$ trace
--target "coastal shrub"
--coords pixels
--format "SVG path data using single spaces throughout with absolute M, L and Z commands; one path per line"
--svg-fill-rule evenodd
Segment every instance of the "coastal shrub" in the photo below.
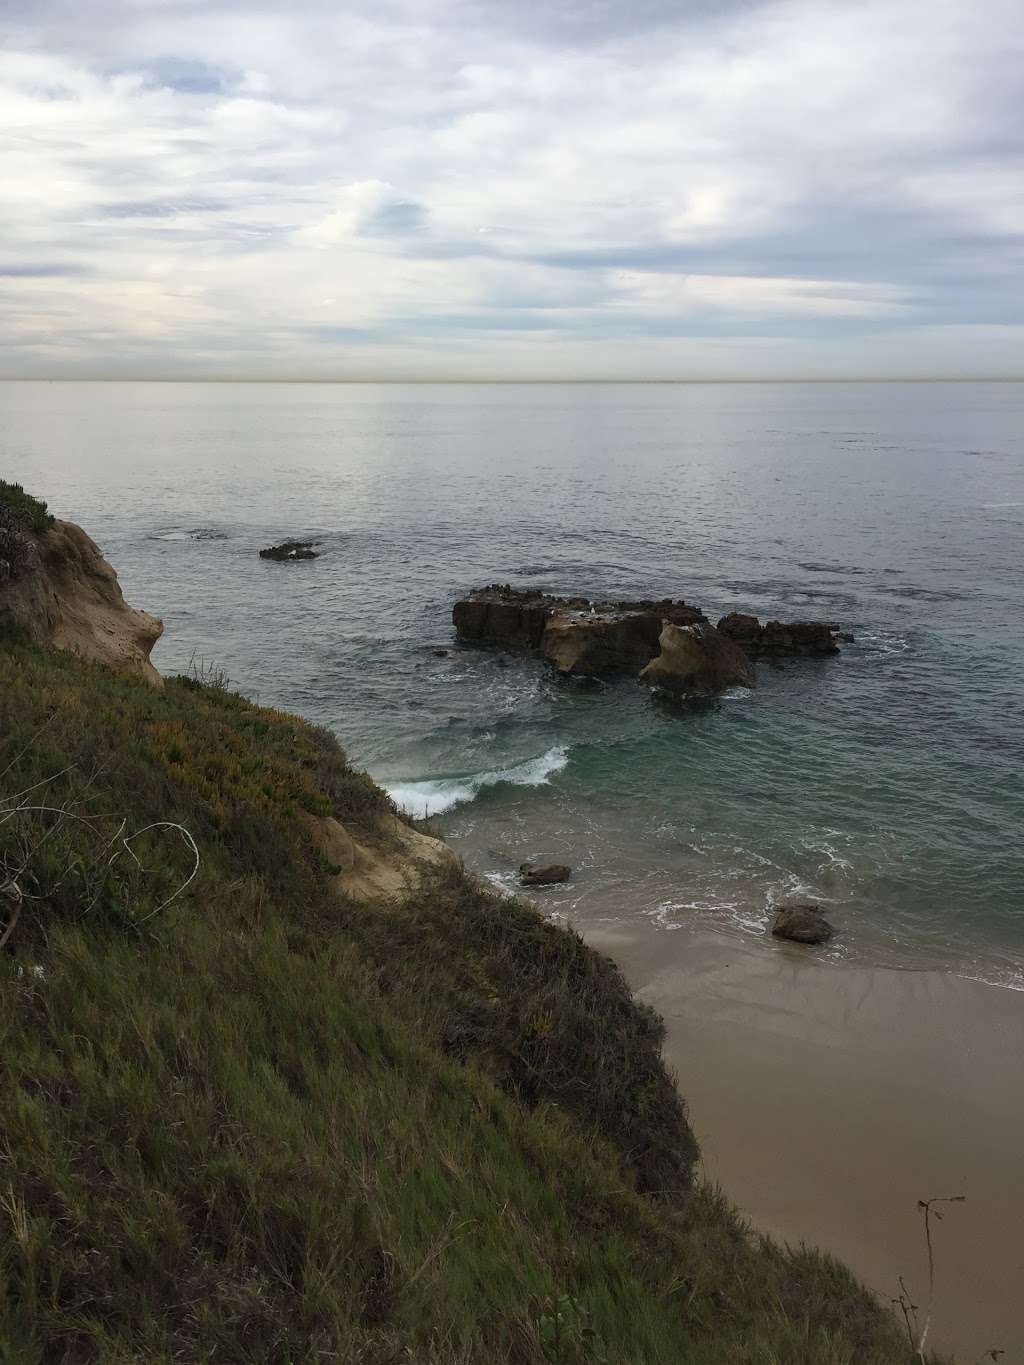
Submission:
M 0 505 L 0 581 L 18 578 L 31 567 L 36 555 L 36 548 L 32 537 L 24 528 L 22 521 L 12 509 Z
M 19 816 L 0 820 L 0 886 L 17 871 L 24 898 L 0 962 L 0 1360 L 29 1364 L 146 1361 L 339 1362 L 343 1365 L 528 1365 L 605 1360 L 620 1365 L 896 1365 L 908 1356 L 893 1317 L 832 1258 L 754 1237 L 716 1189 L 689 1177 L 696 1146 L 659 1058 L 660 1024 L 633 1002 L 615 966 L 523 904 L 490 895 L 457 872 L 393 906 L 348 903 L 305 837 L 309 811 L 328 811 L 371 838 L 391 804 L 345 757 L 329 733 L 194 680 L 169 680 L 164 689 L 11 639 L 0 646 L 0 803 Z M 119 832 L 163 820 L 185 826 L 201 849 L 201 871 L 178 898 L 154 915 L 191 866 L 183 842 L 147 837 L 92 897 Z M 11 896 L 0 893 L 0 934 L 12 926 Z
M 502 900 L 457 872 L 383 916 L 369 917 L 350 911 L 347 920 L 350 932 L 376 970 L 378 986 L 390 1003 L 451 1057 L 477 1064 L 528 1107 L 556 1103 L 614 1147 L 638 1189 L 648 1193 L 676 1194 L 690 1185 L 697 1149 L 683 1103 L 661 1060 L 664 1026 L 656 1012 L 633 999 L 616 963 L 586 946 L 576 933 L 547 922 L 530 903 Z
M 8 515 L 10 523 L 34 534 L 42 534 L 54 524 L 54 517 L 47 511 L 47 503 L 27 493 L 21 484 L 8 482 L 0 479 L 0 509 Z

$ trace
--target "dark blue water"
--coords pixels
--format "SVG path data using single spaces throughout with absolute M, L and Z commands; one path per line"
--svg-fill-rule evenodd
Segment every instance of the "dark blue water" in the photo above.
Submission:
M 19 479 L 93 534 L 118 568 L 129 600 L 164 617 L 166 634 L 153 657 L 164 672 L 185 669 L 194 656 L 223 667 L 244 691 L 332 726 L 353 756 L 418 813 L 433 815 L 475 868 L 505 886 L 524 857 L 557 853 L 578 868 L 573 886 L 546 899 L 559 914 L 649 922 L 653 934 L 696 921 L 761 934 L 772 902 L 795 892 L 816 896 L 841 930 L 832 954 L 909 965 L 937 965 L 1007 984 L 1024 984 L 1024 592 L 1024 386 L 1011 384 L 855 385 L 221 385 L 0 384 L 0 475 Z M 541 664 L 454 645 L 450 604 L 465 589 L 494 579 L 578 594 L 687 597 L 713 616 L 738 608 L 766 617 L 835 619 L 857 636 L 838 659 L 760 667 L 758 688 L 689 714 L 666 708 L 629 680 L 588 689 L 555 679 Z M 258 560 L 260 545 L 288 535 L 320 538 L 323 556 L 310 564 L 276 565 Z

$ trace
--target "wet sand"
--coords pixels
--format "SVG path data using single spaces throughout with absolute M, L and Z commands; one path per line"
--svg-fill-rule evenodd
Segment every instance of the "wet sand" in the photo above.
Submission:
M 707 931 L 637 932 L 575 918 L 575 925 L 592 944 L 617 959 L 637 993 L 661 1013 L 667 1024 L 666 1057 L 675 1070 L 702 1148 L 705 1175 L 719 1182 L 756 1227 L 790 1243 L 806 1242 L 836 1253 L 870 1286 L 892 1299 L 902 1274 L 919 1305 L 927 1301 L 927 1262 L 918 1198 L 965 1195 L 934 1227 L 936 1266 L 935 1310 L 929 1344 L 971 1365 L 993 1346 L 1006 1350 L 1001 1365 L 1024 1365 L 1024 995 L 941 974 L 823 963 L 807 950 L 773 940 L 741 940 Z

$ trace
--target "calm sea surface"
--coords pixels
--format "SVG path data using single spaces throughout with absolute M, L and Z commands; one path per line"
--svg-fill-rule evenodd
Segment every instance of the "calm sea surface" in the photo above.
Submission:
M 646 921 L 654 935 L 697 920 L 736 934 L 763 934 L 772 901 L 797 893 L 819 899 L 842 932 L 828 952 L 847 959 L 936 967 L 1024 988 L 1024 385 L 249 385 L 12 383 L 0 385 L 0 477 L 18 479 L 92 534 L 118 569 L 128 600 L 163 616 L 167 631 L 153 658 L 165 673 L 186 669 L 193 656 L 221 666 L 244 692 L 331 726 L 348 751 L 412 811 L 433 816 L 470 865 L 505 887 L 524 858 L 557 854 L 578 869 L 573 884 L 544 897 L 551 912 L 590 921 Z M 834 619 L 857 636 L 838 659 L 759 667 L 759 685 L 697 712 L 668 709 L 630 680 L 589 687 L 559 681 L 540 663 L 458 646 L 451 636 L 451 602 L 468 588 L 496 580 L 592 596 L 685 596 L 712 615 L 747 609 L 764 617 Z M 286 535 L 320 539 L 323 557 L 305 565 L 260 562 L 257 549 Z

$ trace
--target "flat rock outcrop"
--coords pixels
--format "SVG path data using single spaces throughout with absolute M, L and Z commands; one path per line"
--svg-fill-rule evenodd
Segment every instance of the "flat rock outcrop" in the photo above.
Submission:
M 154 684 L 162 685 L 162 679 L 148 657 L 164 628 L 160 619 L 126 605 L 115 571 L 88 535 L 76 524 L 57 520 L 45 531 L 33 537 L 35 554 L 18 575 L 0 580 L 0 624 L 17 627 L 38 643 L 77 653 L 85 659 L 138 674 Z
M 821 622 L 807 622 L 785 623 L 773 620 L 762 626 L 756 616 L 739 613 L 732 613 L 718 620 L 718 631 L 754 656 L 824 656 L 839 653 L 837 627 Z

